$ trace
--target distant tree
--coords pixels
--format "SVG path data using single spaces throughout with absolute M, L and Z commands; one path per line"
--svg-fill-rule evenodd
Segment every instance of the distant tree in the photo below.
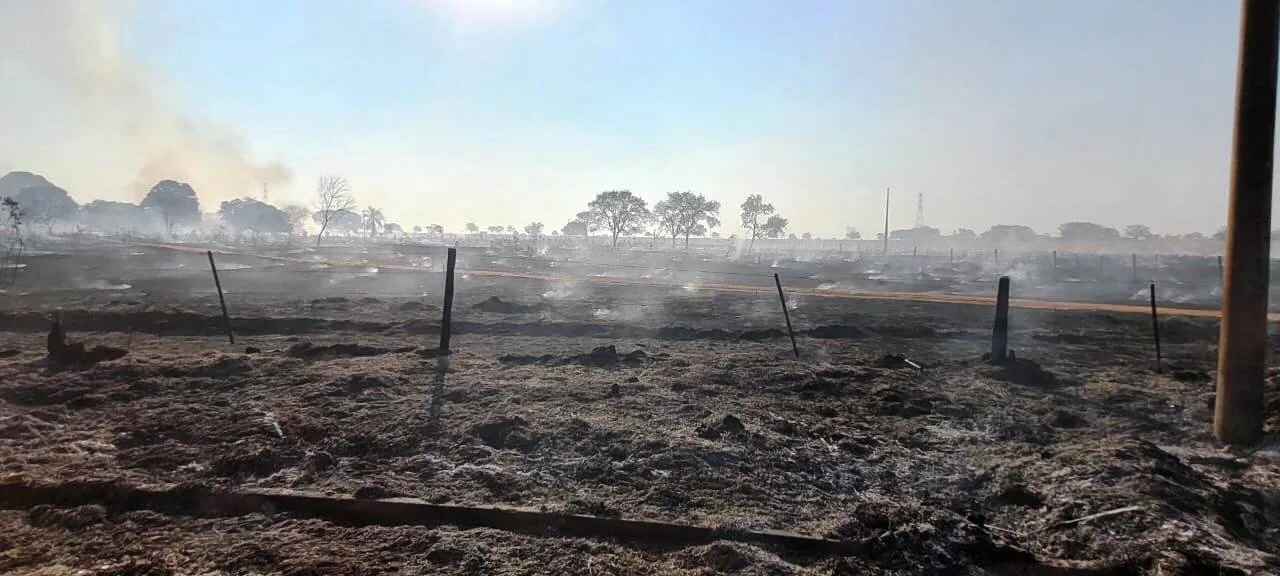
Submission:
M 9 196 L 1 196 L 0 201 L 0 215 L 3 221 L 3 228 L 0 228 L 0 238 L 3 242 L 0 264 L 4 266 L 0 270 L 0 279 L 11 284 L 17 280 L 18 266 L 24 246 L 22 231 L 22 210 L 18 202 Z
M 429 233 L 434 234 L 438 236 L 443 235 L 445 231 L 444 225 L 436 224 L 431 224 L 426 227 L 426 229 Z
M 1035 231 L 1029 227 L 1022 225 L 995 225 L 981 234 L 979 238 L 983 241 L 997 243 L 1027 243 L 1036 242 L 1039 238 Z
M 265 233 L 281 233 L 290 231 L 290 224 L 288 215 L 283 211 L 271 205 L 252 198 L 243 198 L 222 202 L 218 211 L 218 215 L 223 222 L 237 230 L 250 232 L 254 234 Z
M 922 227 L 891 231 L 890 238 L 896 240 L 902 240 L 918 242 L 924 242 L 937 240 L 941 238 L 941 231 L 935 228 L 926 226 Z
M 717 239 L 721 237 L 721 233 L 713 231 L 710 235 L 712 239 L 713 238 Z
M 666 199 L 656 204 L 653 213 L 653 218 L 660 223 L 664 231 L 672 235 L 673 244 L 677 237 L 683 236 L 685 240 L 685 247 L 688 247 L 690 236 L 705 236 L 709 229 L 719 225 L 718 215 L 720 208 L 719 202 L 708 200 L 703 196 L 687 191 L 669 193 Z
M 419 225 L 415 225 L 412 229 L 414 233 L 419 233 L 419 234 L 423 232 L 423 228 Z
M 73 218 L 80 207 L 65 190 L 52 184 L 38 186 L 30 186 L 20 189 L 13 198 L 21 206 L 26 221 L 31 223 L 44 225 L 51 235 L 55 223 Z
M 851 240 L 858 240 L 862 238 L 862 234 L 854 227 L 847 227 L 846 230 L 845 238 Z
M 172 180 L 162 180 L 151 188 L 140 204 L 142 208 L 155 210 L 161 217 L 167 234 L 171 236 L 175 225 L 192 225 L 200 222 L 200 211 L 196 192 L 190 185 Z
M 465 230 L 470 234 L 474 234 L 479 232 L 480 230 L 479 226 L 473 222 L 468 222 L 465 226 Z
M 1154 235 L 1149 227 L 1145 225 L 1134 224 L 1126 226 L 1124 232 L 1124 237 L 1139 240 L 1148 240 L 1152 239 Z
M 137 230 L 144 230 L 153 227 L 152 213 L 133 203 L 100 200 L 94 200 L 80 209 L 79 219 L 89 228 L 105 231 L 115 231 L 128 229 Z
M 787 219 L 775 214 L 771 216 L 765 221 L 761 227 L 761 236 L 765 238 L 782 238 L 785 234 L 785 230 L 788 224 Z
M 18 193 L 25 188 L 31 187 L 52 186 L 53 184 L 43 176 L 29 172 L 21 171 L 12 171 L 0 178 L 0 197 L 8 197 L 12 199 L 16 202 Z
M 318 248 L 325 232 L 336 219 L 345 215 L 342 213 L 351 213 L 356 208 L 356 204 L 351 194 L 347 180 L 340 176 L 329 175 L 320 177 L 317 184 L 317 198 L 316 211 L 313 217 L 320 226 L 316 239 L 316 243 Z
M 1204 234 L 1197 232 L 1193 232 L 1183 235 L 1181 238 L 1184 240 L 1190 240 L 1197 241 L 1204 240 L 1207 238 Z
M 512 225 L 507 225 L 504 229 L 506 232 L 511 233 L 517 233 L 517 229 Z
M 802 240 L 811 240 L 813 237 L 812 233 L 806 232 L 801 235 Z
M 370 236 L 376 236 L 385 223 L 385 217 L 382 211 L 372 206 L 368 206 L 361 214 L 364 228 L 369 231 Z
M 535 239 L 541 236 L 544 229 L 544 224 L 540 222 L 532 222 L 524 227 L 524 232 L 531 237 L 535 238 Z
M 561 229 L 561 233 L 566 236 L 588 236 L 589 230 L 588 226 L 583 220 L 575 219 L 570 221 Z
M 626 190 L 600 192 L 588 205 L 590 217 L 590 227 L 609 231 L 612 239 L 612 246 L 616 249 L 618 237 L 625 234 L 633 234 L 642 230 L 650 215 L 645 201 Z
M 486 231 L 493 234 L 498 234 L 502 233 L 507 229 L 503 226 L 498 225 L 496 226 L 489 226 Z
M 756 194 L 748 196 L 741 206 L 742 212 L 742 226 L 747 230 L 750 241 L 747 250 L 749 251 L 757 238 L 764 237 L 764 226 L 767 218 L 775 212 L 775 208 L 770 204 L 764 202 L 761 195 Z
M 288 238 L 291 244 L 292 240 L 293 234 L 302 229 L 307 218 L 311 216 L 311 210 L 305 206 L 297 204 L 287 205 L 282 209 L 286 217 Z
M 328 213 L 328 229 L 341 231 L 348 234 L 362 230 L 364 227 L 364 221 L 360 214 L 350 210 L 342 210 Z M 312 214 L 312 220 L 319 226 L 325 218 L 325 214 L 319 211 Z
M 551 235 L 554 236 L 560 236 L 560 231 L 558 230 L 554 230 L 553 228 Z
M 397 223 L 385 223 L 383 226 L 383 232 L 386 234 L 403 234 L 404 232 L 402 226 Z
M 968 241 L 974 240 L 978 237 L 977 233 L 973 230 L 965 228 L 958 228 L 953 233 L 951 237 L 957 240 Z
M 1093 242 L 1117 240 L 1122 236 L 1116 229 L 1089 222 L 1069 222 L 1059 225 L 1059 235 L 1065 240 L 1083 242 Z
M 1211 236 L 1212 240 L 1225 241 L 1227 238 L 1227 227 L 1222 227 Z

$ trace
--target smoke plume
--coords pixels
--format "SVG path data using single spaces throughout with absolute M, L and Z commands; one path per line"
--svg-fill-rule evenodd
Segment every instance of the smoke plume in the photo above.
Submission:
M 292 177 L 288 168 L 277 163 L 256 161 L 235 132 L 205 119 L 187 117 L 165 91 L 162 79 L 126 49 L 123 37 L 124 25 L 141 5 L 131 1 L 74 0 L 0 1 L 0 85 L 5 102 L 0 115 L 0 172 L 17 169 L 38 172 L 70 190 L 81 202 L 97 197 L 138 201 L 157 180 L 172 179 L 188 182 L 198 191 L 205 211 L 223 200 L 255 193 L 265 186 L 285 186 Z

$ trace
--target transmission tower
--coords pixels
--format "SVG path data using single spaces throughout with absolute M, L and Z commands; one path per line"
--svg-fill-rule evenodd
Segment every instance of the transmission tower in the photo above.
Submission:
M 925 226 L 923 197 L 923 193 L 918 194 L 918 195 L 918 203 L 915 224 L 915 228 L 919 229 Z

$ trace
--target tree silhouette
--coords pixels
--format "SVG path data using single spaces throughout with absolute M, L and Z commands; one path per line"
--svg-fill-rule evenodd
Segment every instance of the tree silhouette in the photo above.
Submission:
M 254 234 L 265 233 L 280 233 L 290 231 L 290 225 L 288 215 L 283 211 L 271 205 L 252 198 L 245 198 L 221 202 L 218 214 L 221 220 L 239 231 L 248 231 Z
M 369 206 L 361 213 L 363 225 L 369 232 L 371 237 L 376 236 L 385 223 L 385 217 L 382 211 L 372 206 Z
M 1126 226 L 1124 232 L 1124 236 L 1127 238 L 1139 240 L 1147 240 L 1152 239 L 1154 235 L 1149 227 L 1144 225 L 1135 224 Z
M 470 234 L 474 234 L 479 232 L 480 230 L 479 226 L 473 222 L 468 222 L 465 226 L 465 230 Z
M 765 222 L 760 220 L 773 214 L 776 210 L 772 205 L 764 202 L 761 195 L 757 194 L 748 196 L 741 206 L 742 212 L 742 226 L 748 230 L 750 242 L 747 249 L 749 252 L 755 240 L 763 235 Z
M 650 215 L 645 201 L 626 190 L 600 192 L 588 205 L 591 225 L 597 228 L 609 231 L 612 239 L 612 246 L 616 249 L 618 237 L 625 234 L 633 234 L 642 230 Z
M 486 231 L 493 234 L 499 234 L 503 233 L 506 229 L 504 226 L 496 225 L 494 226 L 489 226 Z
M 342 217 L 343 213 L 351 213 L 356 207 L 355 201 L 350 192 L 348 183 L 344 177 L 329 175 L 331 176 L 321 176 L 317 184 L 317 211 L 313 217 L 321 227 L 315 240 L 318 248 L 325 232 L 334 222 L 336 218 Z
M 1070 222 L 1059 225 L 1059 234 L 1064 240 L 1073 241 L 1092 242 L 1118 240 L 1122 236 L 1116 229 L 1089 222 Z
M 28 222 L 44 225 L 51 235 L 55 222 L 71 219 L 77 213 L 79 206 L 65 190 L 52 184 L 38 186 L 29 186 L 21 189 L 13 198 L 21 206 Z
M 167 234 L 171 236 L 175 226 L 197 224 L 200 220 L 200 210 L 196 193 L 190 185 L 172 180 L 162 180 L 151 188 L 140 204 L 142 208 L 152 210 L 159 214 L 163 222 Z
M 769 217 L 760 228 L 761 236 L 767 238 L 782 238 L 785 234 L 785 230 L 788 224 L 787 219 L 775 214 Z
M 545 227 L 543 223 L 539 222 L 533 222 L 523 228 L 525 233 L 534 238 L 540 237 Z
M 290 243 L 292 242 L 293 234 L 297 232 L 304 224 L 306 219 L 311 215 L 311 211 L 307 207 L 296 204 L 293 204 L 284 206 L 283 211 L 286 217 L 288 238 Z
M 856 228 L 852 227 L 847 227 L 846 229 L 845 238 L 851 240 L 858 240 L 862 238 L 861 234 Z
M 669 193 L 666 199 L 655 205 L 653 216 L 661 225 L 664 230 L 672 235 L 673 243 L 678 236 L 685 237 L 685 245 L 687 249 L 690 236 L 704 236 L 710 228 L 720 225 L 718 215 L 720 208 L 719 202 L 707 200 L 704 196 L 685 191 Z

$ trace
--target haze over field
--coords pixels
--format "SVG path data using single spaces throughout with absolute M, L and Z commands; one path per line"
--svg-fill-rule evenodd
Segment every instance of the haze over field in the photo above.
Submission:
M 320 174 L 344 175 L 362 204 L 375 204 L 401 222 L 438 222 L 455 231 L 468 222 L 512 224 L 540 221 L 557 227 L 603 190 L 629 189 L 653 202 L 675 190 L 692 190 L 726 206 L 722 233 L 738 233 L 735 207 L 749 194 L 762 194 L 791 220 L 793 230 L 840 238 L 848 225 L 869 233 L 880 229 L 884 186 L 895 188 L 893 229 L 912 226 L 917 192 L 926 194 L 926 224 L 944 230 L 1020 223 L 1048 233 L 1065 221 L 1150 225 L 1157 233 L 1212 232 L 1224 223 L 1238 21 L 1238 3 L 1196 1 L 814 1 L 796 5 L 775 1 L 707 2 L 552 0 L 306 0 L 205 2 L 60 0 L 0 0 L 0 126 L 0 169 L 40 172 L 85 203 L 95 198 L 136 201 L 160 178 L 191 182 L 205 208 L 269 187 L 273 203 L 314 203 L 314 183 Z

